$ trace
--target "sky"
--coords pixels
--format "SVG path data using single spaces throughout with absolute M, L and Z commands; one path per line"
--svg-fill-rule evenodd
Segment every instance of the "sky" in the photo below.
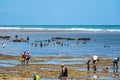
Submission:
M 120 0 L 0 0 L 0 25 L 120 25 Z

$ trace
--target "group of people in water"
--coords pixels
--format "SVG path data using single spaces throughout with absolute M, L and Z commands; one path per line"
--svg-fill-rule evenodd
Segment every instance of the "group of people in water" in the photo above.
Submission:
M 47 41 L 43 41 L 32 43 L 32 46 L 37 47 L 44 48 L 42 47 L 55 46 L 69 46 L 70 44 L 62 42 L 63 41 L 58 41 L 54 42 L 47 40 L 49 41 L 45 40 Z
M 28 52 L 23 52 L 21 58 L 20 57 L 21 64 L 29 64 L 31 61 L 31 56 L 29 52 L 27 53 Z
M 70 39 L 72 38 L 68 39 L 70 38 L 65 38 L 59 37 L 61 38 L 53 38 L 46 40 L 35 41 L 35 42 L 31 44 L 32 46 L 36 47 L 40 47 L 40 48 L 44 47 L 53 46 L 69 46 L 74 43 L 74 44 L 79 45 L 80 43 L 85 44 L 86 44 L 87 40 L 85 40 L 83 39 L 81 43 L 81 40 L 75 39 Z M 65 42 L 66 40 L 69 41 L 74 41 L 71 43 Z

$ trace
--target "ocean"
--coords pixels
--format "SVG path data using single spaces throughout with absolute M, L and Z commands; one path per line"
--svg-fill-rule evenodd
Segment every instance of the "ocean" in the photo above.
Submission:
M 5 42 L 5 48 L 0 47 L 0 53 L 2 54 L 20 56 L 24 51 L 29 52 L 30 52 L 32 56 L 76 56 L 87 55 L 91 56 L 96 54 L 97 55 L 107 56 L 111 57 L 120 56 L 120 34 L 120 25 L 1 25 L 0 27 L 1 33 L 0 31 L 0 36 L 9 36 L 11 37 L 10 40 L 6 40 L 0 39 L 0 44 L 2 44 L 2 42 Z M 15 35 L 18 35 L 18 38 L 22 38 L 26 39 L 29 35 L 29 42 L 14 42 L 11 40 L 15 39 Z M 69 38 L 73 38 L 76 40 L 60 40 L 48 42 L 45 42 L 45 40 L 50 40 L 53 38 L 57 38 L 55 37 Z M 77 38 L 89 38 L 91 39 L 87 41 L 83 40 L 77 40 Z M 44 46 L 40 47 L 40 43 L 41 41 Z M 63 45 L 59 44 L 55 44 L 58 42 L 65 44 Z M 23 30 L 31 30 L 31 31 L 26 31 L 22 32 L 22 29 Z M 14 31 L 16 30 L 21 30 L 21 31 Z M 39 31 L 34 31 L 35 30 L 41 30 Z M 49 30 L 47 31 L 43 32 L 45 31 L 43 30 Z M 63 31 L 58 31 L 58 30 L 62 30 Z M 36 47 L 34 46 L 36 43 Z M 7 29 L 9 31 L 6 31 Z M 33 30 L 34 32 L 31 32 Z M 5 31 L 3 31 L 4 29 Z M 50 31 L 51 30 L 53 31 Z

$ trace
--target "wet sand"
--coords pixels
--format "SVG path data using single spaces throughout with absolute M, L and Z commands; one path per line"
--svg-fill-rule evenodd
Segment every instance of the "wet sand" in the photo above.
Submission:
M 60 74 L 61 68 L 61 63 L 56 64 L 58 63 L 53 64 L 48 63 L 47 61 L 55 60 L 59 60 L 63 62 L 69 63 L 71 64 L 65 64 L 68 68 L 68 76 L 69 80 L 73 79 L 76 80 L 93 80 L 95 76 L 96 78 L 98 80 L 102 80 L 119 79 L 119 75 L 120 73 L 115 73 L 113 72 L 112 63 L 112 59 L 103 57 L 100 58 L 99 64 L 97 64 L 98 68 L 98 69 L 95 73 L 93 70 L 92 62 L 91 60 L 90 67 L 90 71 L 87 71 L 87 67 L 86 62 L 88 61 L 84 60 L 86 57 L 88 58 L 89 56 L 59 56 L 44 56 L 32 57 L 31 64 L 27 65 L 21 65 L 20 63 L 19 60 L 20 56 L 14 56 L 4 55 L 0 54 L 0 60 L 6 60 L 13 61 L 11 60 L 18 61 L 18 63 L 13 66 L 0 66 L 0 80 L 27 80 L 32 80 L 32 77 L 36 74 L 38 74 L 41 78 L 43 80 L 51 79 L 52 80 L 56 79 L 57 80 Z M 108 73 L 102 72 L 102 69 L 105 67 L 109 67 L 109 71 Z M 77 63 L 77 64 L 74 62 L 80 62 L 79 64 Z M 77 58 L 77 60 L 73 60 L 76 58 Z M 74 61 L 73 62 L 73 63 L 70 62 Z M 1 61 L 0 64 L 2 64 Z M 9 62 L 8 64 L 10 64 Z

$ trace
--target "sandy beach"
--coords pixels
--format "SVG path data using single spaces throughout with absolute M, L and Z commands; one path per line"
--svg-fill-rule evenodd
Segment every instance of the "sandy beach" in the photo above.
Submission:
M 65 62 L 65 59 L 68 63 L 71 61 L 67 61 L 68 58 L 68 60 L 75 57 L 69 56 L 58 56 L 54 57 L 50 56 L 44 57 L 46 56 L 39 56 L 37 57 L 32 57 L 32 59 L 31 64 L 27 65 L 22 65 L 19 63 L 18 65 L 10 67 L 0 67 L 0 80 L 17 80 L 15 79 L 20 80 L 32 80 L 32 77 L 36 74 L 38 74 L 41 78 L 41 79 L 45 80 L 49 79 L 53 80 L 55 79 L 57 80 L 60 74 L 61 69 L 61 65 L 59 64 L 60 65 L 54 64 L 38 64 L 36 63 L 40 63 L 52 60 L 53 59 L 63 59 Z M 69 80 L 90 80 L 94 79 L 95 74 L 98 77 L 95 79 L 101 80 L 118 79 L 119 79 L 119 73 L 120 75 L 119 71 L 118 73 L 113 73 L 112 64 L 112 59 L 106 58 L 102 58 L 101 56 L 101 59 L 99 63 L 98 65 L 97 63 L 98 69 L 96 72 L 93 71 L 92 62 L 90 64 L 90 69 L 91 67 L 90 71 L 87 71 L 87 65 L 85 63 L 87 62 L 85 62 L 82 64 L 64 64 L 68 67 L 69 73 L 68 73 L 69 75 L 68 76 Z M 20 56 L 16 56 L 2 55 L 1 53 L 0 58 L 0 59 L 5 60 L 17 60 L 19 61 Z M 102 72 L 102 68 L 106 66 L 110 68 L 108 73 Z M 84 58 L 89 56 L 84 56 L 82 57 L 76 57 L 79 58 Z M 80 62 L 82 62 L 82 60 L 77 61 Z

